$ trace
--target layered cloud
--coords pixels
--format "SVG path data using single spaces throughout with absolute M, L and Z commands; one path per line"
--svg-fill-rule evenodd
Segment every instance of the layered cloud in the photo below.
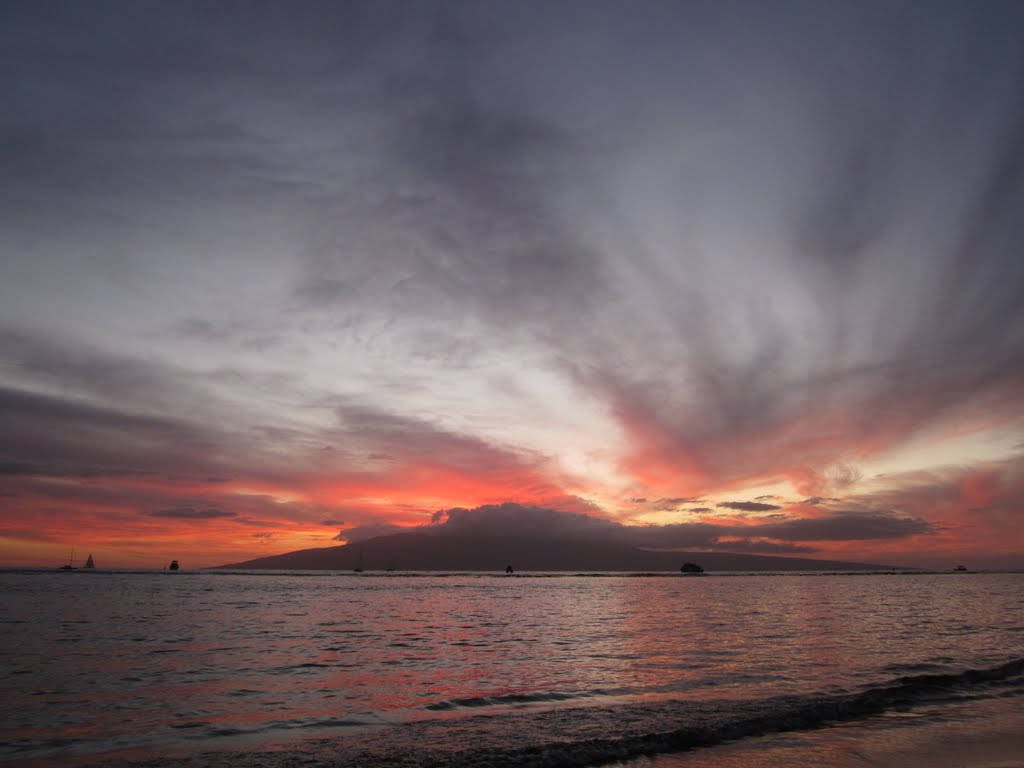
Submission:
M 784 515 L 769 522 L 746 522 L 741 524 L 721 522 L 699 522 L 656 525 L 625 525 L 590 514 L 544 507 L 506 503 L 498 505 L 486 505 L 471 509 L 455 508 L 436 513 L 430 524 L 409 528 L 389 526 L 358 527 L 342 531 L 338 539 L 350 542 L 401 532 L 464 538 L 474 541 L 485 539 L 529 539 L 561 541 L 568 547 L 573 542 L 613 541 L 651 549 L 779 553 L 810 553 L 826 551 L 829 544 L 875 540 L 905 540 L 935 535 L 935 527 L 923 519 L 887 513 L 838 512 L 815 518 Z
M 1024 14 L 1013 5 L 748 4 L 727 8 L 675 5 L 448 3 L 251 3 L 244 12 L 189 2 L 154 9 L 106 0 L 52 15 L 24 2 L 0 10 L 1 87 L 8 96 L 0 127 L 0 506 L 8 555 L 93 532 L 110 546 L 162 537 L 179 549 L 201 540 L 204 563 L 236 559 L 254 540 L 286 550 L 423 524 L 444 509 L 442 528 L 498 524 L 657 532 L 672 546 L 788 547 L 868 558 L 924 541 L 941 561 L 997 555 L 1006 564 L 1024 548 L 1012 518 L 1019 513 L 1024 399 L 1024 229 L 1019 212 L 1024 204 Z M 580 519 L 530 510 L 588 513 Z

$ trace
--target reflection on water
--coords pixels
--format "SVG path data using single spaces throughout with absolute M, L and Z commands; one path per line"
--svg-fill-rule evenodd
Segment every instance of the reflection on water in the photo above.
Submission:
M 0 643 L 5 694 L 0 717 L 0 743 L 52 748 L 106 740 L 104 748 L 153 742 L 172 743 L 268 728 L 339 727 L 455 716 L 503 707 L 572 706 L 596 702 L 762 698 L 778 694 L 848 689 L 914 671 L 995 664 L 1022 654 L 1024 592 L 1020 575 L 934 576 L 788 576 L 680 578 L 573 577 L 515 578 L 480 576 L 148 574 L 42 574 L 0 573 L 6 601 Z

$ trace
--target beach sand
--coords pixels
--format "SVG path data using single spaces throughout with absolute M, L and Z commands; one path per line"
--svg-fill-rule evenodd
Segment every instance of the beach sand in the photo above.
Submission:
M 617 768 L 866 768 L 1024 768 L 1024 703 L 1017 697 L 949 703 L 882 715 L 862 721 L 842 723 L 815 730 L 774 734 L 677 754 L 638 759 L 617 764 Z

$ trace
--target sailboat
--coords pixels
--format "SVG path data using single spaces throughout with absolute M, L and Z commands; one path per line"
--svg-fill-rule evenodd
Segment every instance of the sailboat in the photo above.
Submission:
M 59 570 L 76 570 L 73 564 L 74 558 L 74 548 L 72 548 L 70 557 L 68 563 L 60 566 Z
M 84 566 L 85 569 L 94 569 L 95 567 L 93 557 L 90 553 Z

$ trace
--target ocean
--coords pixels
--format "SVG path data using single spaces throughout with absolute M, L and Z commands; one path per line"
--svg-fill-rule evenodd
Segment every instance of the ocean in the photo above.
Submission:
M 0 571 L 0 677 L 0 761 L 12 765 L 186 765 L 418 767 L 669 765 L 720 745 L 818 731 L 823 727 L 866 728 L 883 716 L 934 728 L 974 708 L 1024 728 L 1024 574 L 650 574 L 454 574 L 305 572 L 51 572 Z

